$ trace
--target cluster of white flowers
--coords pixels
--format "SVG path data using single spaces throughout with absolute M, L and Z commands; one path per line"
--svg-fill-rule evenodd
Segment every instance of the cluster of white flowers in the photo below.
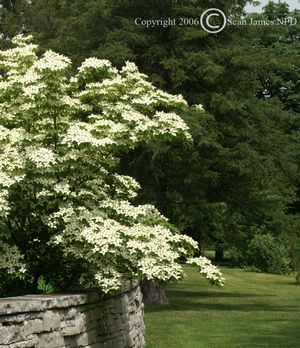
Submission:
M 103 137 L 99 139 L 97 137 L 93 136 L 91 132 L 95 128 L 90 125 L 83 122 L 78 122 L 71 125 L 68 130 L 62 141 L 63 144 L 66 144 L 71 147 L 75 144 L 79 145 L 82 144 L 88 144 L 93 145 L 99 147 L 105 147 L 105 146 L 113 144 L 115 142 L 109 137 Z
M 34 84 L 36 85 L 31 85 L 23 86 L 23 91 L 25 96 L 29 97 L 30 99 L 34 99 L 35 96 L 40 94 L 41 89 L 42 89 L 46 87 L 44 84 Z
M 128 201 L 124 200 L 104 200 L 99 203 L 103 209 L 107 209 L 114 212 L 118 216 L 122 217 L 122 219 L 126 219 L 134 220 L 135 222 L 141 219 L 145 218 L 149 219 L 152 218 L 163 221 L 168 221 L 163 215 L 161 215 L 155 207 L 149 204 L 143 205 L 134 206 L 133 204 Z
M 4 81 L 0 81 L 0 90 L 4 91 L 9 88 L 11 84 L 8 82 L 6 81 L 2 82 Z
M 18 47 L 27 47 L 31 45 L 32 45 L 33 36 L 31 35 L 27 35 L 19 34 L 12 38 L 12 43 Z
M 5 173 L 6 172 L 0 172 L 0 182 L 3 187 L 6 188 L 10 187 L 15 182 L 14 178 L 13 178 Z
M 122 68 L 121 73 L 126 74 L 132 74 L 140 78 L 141 77 L 146 77 L 146 75 L 139 73 L 138 67 L 137 67 L 135 63 L 128 61 L 126 61 L 124 66 Z
M 73 97 L 71 97 L 68 95 L 64 95 L 62 98 L 63 103 L 64 103 L 69 106 L 75 108 L 79 109 L 79 108 L 83 107 L 82 106 L 80 102 L 77 98 Z
M 172 103 L 176 105 L 178 104 L 181 105 L 187 105 L 187 103 L 183 97 L 182 95 L 171 95 L 163 91 L 159 91 L 158 94 L 161 101 L 161 102 L 166 103 Z
M 0 252 L 1 256 L 0 261 L 0 271 L 5 272 L 10 276 L 14 276 L 16 274 L 18 278 L 19 277 L 26 272 L 26 267 L 24 263 L 24 261 L 18 248 L 14 245 L 10 245 L 0 240 Z
M 129 62 L 120 70 L 114 69 L 109 61 L 92 58 L 86 60 L 79 69 L 76 76 L 67 81 L 67 70 L 71 64 L 70 59 L 48 50 L 41 58 L 36 55 L 36 48 L 27 37 L 19 36 L 14 39 L 17 47 L 0 53 L 1 65 L 6 71 L 0 78 L 0 89 L 4 91 L 0 105 L 0 221 L 5 225 L 13 204 L 25 202 L 30 208 L 28 221 L 33 218 L 48 229 L 49 239 L 46 245 L 59 249 L 66 259 L 79 261 L 84 270 L 80 276 L 82 284 L 101 287 L 105 293 L 119 288 L 121 278 L 130 279 L 136 278 L 163 281 L 180 279 L 183 273 L 178 261 L 179 257 L 192 257 L 198 245 L 192 238 L 175 233 L 168 228 L 168 221 L 151 205 L 134 205 L 133 200 L 141 186 L 131 177 L 115 173 L 120 155 L 131 149 L 139 143 L 162 139 L 171 139 L 175 137 L 184 141 L 191 141 L 187 126 L 174 110 L 186 110 L 188 106 L 182 96 L 174 96 L 156 89 L 138 69 L 135 64 Z M 18 246 L 12 246 L 0 260 L 0 269 L 6 267 L 8 273 L 32 277 L 30 259 L 26 265 L 17 254 Z M 188 261 L 199 266 L 202 274 L 218 285 L 224 284 L 221 273 L 201 257 Z M 24 237 L 29 238 L 33 232 L 28 225 L 24 225 Z M 9 269 L 6 261 L 11 254 L 15 261 Z M 29 244 L 40 239 L 33 237 Z
M 57 163 L 56 161 L 56 157 L 52 150 L 45 148 L 39 147 L 41 148 L 28 148 L 27 154 L 27 158 L 36 165 L 37 168 L 46 168 Z
M 53 188 L 56 193 L 65 195 L 69 195 L 71 194 L 70 187 L 69 183 L 65 181 L 61 182 L 60 182 L 56 184 Z
M 44 54 L 42 58 L 38 60 L 33 64 L 33 68 L 39 71 L 47 70 L 56 71 L 60 71 L 64 70 L 71 65 L 71 63 L 70 59 L 64 56 L 49 50 Z
M 117 180 L 120 185 L 121 183 L 121 190 L 119 187 L 119 191 L 124 194 L 124 190 L 127 194 L 127 198 L 132 198 L 136 197 L 137 193 L 141 188 L 140 184 L 133 178 L 129 176 L 115 174 L 114 176 Z
M 20 155 L 18 151 L 17 145 L 23 138 L 23 132 L 18 128 L 13 129 L 9 129 L 0 124 L 0 215 L 2 218 L 7 216 L 10 210 L 9 204 L 7 200 L 9 197 L 9 188 L 16 183 L 22 180 L 24 176 L 22 170 L 24 166 L 24 159 Z
M 122 244 L 122 240 L 120 234 L 120 230 L 122 227 L 119 223 L 114 220 L 109 219 L 105 219 L 101 220 L 99 218 L 95 221 L 90 221 L 88 227 L 81 229 L 79 233 L 83 240 L 91 245 L 93 253 L 100 253 L 101 255 L 105 255 L 111 252 L 113 253 L 120 248 Z
M 160 125 L 161 123 L 161 128 L 160 128 L 162 132 L 166 132 L 166 130 L 171 134 L 174 136 L 178 135 L 181 132 L 183 132 L 186 138 L 192 140 L 189 130 L 188 126 L 185 123 L 177 114 L 173 113 L 158 112 L 154 115 Z
M 61 206 L 58 211 L 49 216 L 47 220 L 47 225 L 51 228 L 55 229 L 58 225 L 61 219 L 65 224 L 71 223 L 72 219 L 73 215 L 74 217 L 74 208 L 70 205 L 61 205 Z M 56 236 L 54 239 L 56 244 L 58 244 L 58 242 L 62 240 L 62 236 Z
M 8 190 L 2 188 L 0 191 L 0 218 L 5 218 L 8 214 L 10 210 L 10 208 L 9 204 L 7 200 L 9 196 L 9 194 Z
M 181 266 L 177 263 L 173 263 L 165 267 L 165 265 L 161 264 L 152 258 L 144 257 L 138 261 L 138 266 L 147 279 L 153 280 L 157 280 L 158 279 L 166 282 L 172 280 L 179 280 L 183 278 L 183 274 Z
M 12 60 L 18 57 L 26 57 L 24 58 L 33 57 L 33 58 L 36 56 L 35 53 L 37 46 L 32 44 L 27 44 L 25 45 L 19 46 L 15 48 L 4 51 L 1 52 L 1 56 L 7 59 L 4 61 L 5 60 L 1 61 L 8 66 L 14 67 L 18 67 L 18 63 Z
M 95 274 L 95 278 L 97 285 L 101 288 L 103 292 L 107 293 L 116 290 L 118 290 L 122 283 L 121 276 L 122 275 L 117 272 L 110 269 L 106 271 L 104 270 L 99 271 Z
M 99 216 L 99 212 L 90 212 L 86 211 L 80 215 L 76 213 L 71 218 L 63 234 L 55 237 L 52 243 L 62 246 L 68 254 L 78 258 L 88 258 L 91 268 L 102 269 L 103 265 L 109 264 L 112 271 L 118 272 L 117 269 L 121 268 L 123 272 L 123 276 L 128 276 L 129 271 L 137 277 L 158 281 L 179 280 L 183 275 L 181 267 L 176 261 L 180 256 L 173 244 L 172 234 L 169 230 L 158 225 L 154 226 L 147 226 L 143 224 L 135 224 L 127 226 L 115 220 Z M 94 279 L 99 283 L 100 279 L 105 285 L 106 291 L 113 291 L 117 284 L 111 280 L 106 282 L 97 272 Z M 76 239 L 77 243 L 70 247 L 73 236 L 77 236 Z M 122 260 L 122 265 L 116 265 L 116 260 Z
M 174 96 L 159 90 L 147 81 L 147 76 L 140 73 L 134 63 L 126 62 L 126 65 L 118 72 L 105 78 L 101 81 L 93 81 L 86 84 L 86 88 L 75 96 L 80 99 L 82 104 L 88 107 L 93 99 L 94 106 L 102 109 L 102 115 L 93 115 L 93 121 L 100 127 L 104 125 L 104 120 L 110 120 L 114 125 L 105 124 L 110 135 L 113 139 L 117 139 L 119 144 L 121 140 L 125 143 L 133 145 L 146 137 L 157 137 L 168 134 L 171 136 L 177 136 L 182 134 L 184 138 L 190 141 L 191 137 L 187 126 L 179 116 L 173 112 L 157 112 L 162 107 L 167 108 L 169 107 L 182 109 L 187 107 L 187 103 L 181 95 Z M 90 69 L 94 64 L 96 69 L 103 64 L 101 60 L 83 62 L 78 75 L 74 81 L 83 75 L 87 65 Z M 121 136 L 119 130 L 122 131 Z
M 91 58 L 87 58 L 78 69 L 80 73 L 81 73 L 87 70 L 88 69 L 101 69 L 110 70 L 112 69 L 112 65 L 110 61 L 104 59 L 100 59 L 92 57 Z
M 219 286 L 224 286 L 225 282 L 225 278 L 223 277 L 221 272 L 219 268 L 212 264 L 210 260 L 205 257 L 201 256 L 197 258 L 194 258 L 190 259 L 186 262 L 192 265 L 195 265 L 199 267 L 199 272 L 202 274 L 209 280 L 214 284 L 218 285 Z
M 198 104 L 194 105 L 194 107 L 195 108 L 200 111 L 204 111 L 203 105 L 201 104 Z
M 31 68 L 26 71 L 24 75 L 20 77 L 19 81 L 24 85 L 34 83 L 40 80 L 41 78 L 41 76 L 36 72 L 34 68 L 31 67 Z

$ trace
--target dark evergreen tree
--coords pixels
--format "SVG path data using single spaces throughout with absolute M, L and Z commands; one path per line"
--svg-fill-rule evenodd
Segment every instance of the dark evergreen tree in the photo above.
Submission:
M 93 55 L 110 60 L 119 67 L 127 60 L 134 60 L 156 85 L 174 93 L 182 93 L 191 104 L 204 104 L 205 114 L 196 108 L 189 114 L 182 115 L 190 127 L 194 140 L 193 146 L 183 148 L 177 144 L 154 144 L 147 148 L 142 148 L 123 159 L 121 170 L 133 173 L 142 182 L 144 189 L 138 200 L 153 203 L 185 232 L 194 236 L 203 244 L 214 242 L 219 248 L 232 246 L 244 248 L 258 230 L 281 238 L 295 234 L 299 209 L 299 168 L 299 144 L 297 132 L 299 125 L 299 26 L 271 26 L 265 27 L 243 26 L 229 26 L 217 34 L 209 34 L 198 25 L 183 25 L 146 27 L 136 24 L 135 18 L 158 19 L 198 18 L 206 8 L 216 7 L 232 18 L 241 18 L 246 0 L 217 0 L 213 1 L 181 0 L 149 0 L 145 2 L 137 0 L 54 1 L 48 0 L 32 0 L 23 15 L 26 31 L 34 35 L 44 48 L 51 48 L 68 55 L 78 63 L 88 56 Z M 287 17 L 291 14 L 286 5 L 269 2 L 263 15 L 252 15 L 253 19 Z M 293 15 L 299 17 L 297 10 Z
M 0 3 L 0 44 L 3 48 L 9 46 L 11 38 L 16 35 L 22 33 L 25 29 L 25 14 L 26 8 L 29 2 L 25 0 L 1 0 Z

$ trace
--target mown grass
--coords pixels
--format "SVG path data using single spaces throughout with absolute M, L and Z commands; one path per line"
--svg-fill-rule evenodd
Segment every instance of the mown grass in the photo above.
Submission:
M 296 286 L 293 276 L 283 276 L 246 272 L 239 269 L 222 268 L 227 283 L 224 288 L 217 288 L 212 286 L 198 274 L 195 269 L 185 266 L 187 276 L 183 281 L 167 286 L 168 305 L 147 305 L 145 311 L 146 335 L 147 348 L 256 348 L 260 347 L 300 348 L 300 286 Z

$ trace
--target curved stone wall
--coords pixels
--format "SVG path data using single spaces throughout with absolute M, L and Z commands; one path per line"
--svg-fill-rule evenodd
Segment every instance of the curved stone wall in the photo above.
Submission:
M 93 292 L 70 294 L 38 295 L 33 295 L 11 298 L 0 298 L 0 348 L 75 348 L 79 347 L 100 348 L 141 348 L 145 346 L 142 296 L 138 284 L 125 284 L 119 293 L 112 297 L 104 299 L 99 293 Z

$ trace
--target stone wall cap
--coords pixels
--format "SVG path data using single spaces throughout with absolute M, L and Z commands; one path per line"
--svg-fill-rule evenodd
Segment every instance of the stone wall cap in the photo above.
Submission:
M 0 316 L 12 314 L 31 312 L 39 312 L 55 308 L 65 308 L 94 302 L 98 302 L 110 297 L 114 297 L 122 295 L 124 293 L 128 292 L 140 284 L 136 281 L 125 281 L 120 289 L 113 294 L 107 296 L 95 289 L 91 290 L 77 290 L 64 293 L 42 294 L 11 297 L 0 298 Z

